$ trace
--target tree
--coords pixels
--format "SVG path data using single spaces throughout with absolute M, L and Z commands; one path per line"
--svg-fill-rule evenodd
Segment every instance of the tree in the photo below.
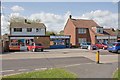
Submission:
M 64 30 L 61 30 L 59 33 L 59 35 L 64 35 Z
M 57 35 L 55 32 L 51 31 L 46 31 L 46 35 L 50 36 L 51 35 L 55 35 L 53 36 Z

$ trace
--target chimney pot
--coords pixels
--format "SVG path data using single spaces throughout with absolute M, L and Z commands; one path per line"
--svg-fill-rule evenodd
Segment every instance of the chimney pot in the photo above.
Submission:
M 69 15 L 70 20 L 72 17 L 72 15 Z
M 25 19 L 25 23 L 27 23 L 27 19 Z

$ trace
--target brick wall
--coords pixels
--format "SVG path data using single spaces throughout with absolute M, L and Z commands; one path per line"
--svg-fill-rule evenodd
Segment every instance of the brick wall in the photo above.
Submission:
M 71 44 L 72 42 L 72 45 L 76 45 L 76 35 L 75 37 L 76 33 L 75 26 L 74 25 L 71 20 L 72 19 L 68 19 L 68 20 L 64 29 L 64 35 L 70 35 L 71 36 L 70 41 Z
M 44 48 L 49 48 L 50 46 L 50 37 L 48 36 L 42 36 L 40 37 L 34 37 L 35 43 L 40 43 L 44 46 L 46 47 Z
M 79 38 L 86 38 L 87 43 L 88 42 L 91 42 L 90 33 L 88 28 L 86 28 L 86 33 L 84 34 L 79 34 L 78 31 L 79 28 L 77 28 L 76 31 L 76 44 L 79 45 L 78 37 Z
M 95 44 L 96 43 L 96 39 L 94 31 L 92 31 L 91 27 L 89 30 L 91 40 L 91 44 Z
M 2 41 L 0 41 L 0 55 L 2 52 Z

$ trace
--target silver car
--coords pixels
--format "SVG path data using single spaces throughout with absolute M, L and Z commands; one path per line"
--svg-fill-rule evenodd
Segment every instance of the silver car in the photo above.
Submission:
M 85 43 L 81 43 L 80 46 L 81 49 L 89 49 L 87 48 L 92 45 L 91 44 L 90 42 L 83 42 Z

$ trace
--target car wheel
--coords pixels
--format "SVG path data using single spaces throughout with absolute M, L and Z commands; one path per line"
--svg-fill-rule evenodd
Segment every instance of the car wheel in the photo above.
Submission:
M 105 50 L 104 46 L 103 49 L 104 50 Z
M 32 52 L 35 52 L 35 49 L 33 47 Z
M 120 50 L 118 50 L 117 53 L 120 53 Z
M 110 50 L 109 52 L 111 52 Z
M 43 52 L 43 49 L 41 49 L 41 52 Z
M 29 51 L 28 47 L 27 50 L 28 51 Z

